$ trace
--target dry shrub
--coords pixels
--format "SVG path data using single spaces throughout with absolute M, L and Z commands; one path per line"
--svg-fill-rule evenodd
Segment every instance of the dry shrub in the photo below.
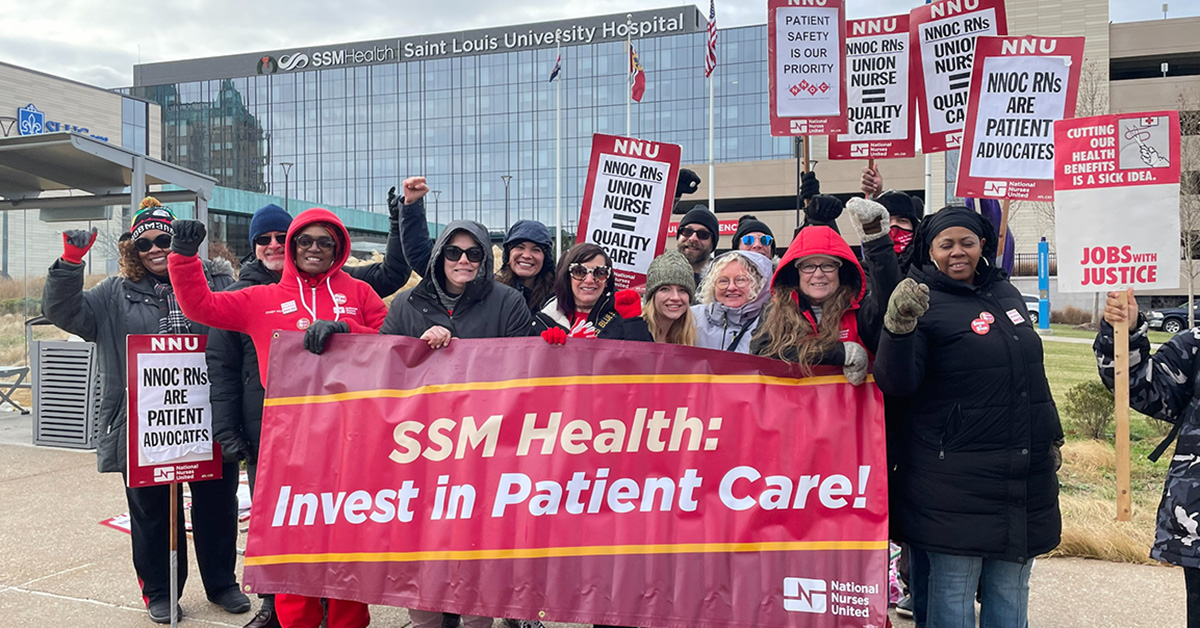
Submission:
M 1092 317 L 1090 312 L 1084 310 L 1073 306 L 1069 305 L 1059 310 L 1055 310 L 1051 312 L 1051 323 L 1073 325 L 1077 325 L 1091 322 Z
M 1155 524 L 1154 511 L 1143 512 L 1135 505 L 1132 520 L 1128 522 L 1115 521 L 1115 502 L 1108 500 L 1060 494 L 1060 506 L 1063 517 L 1062 543 L 1049 554 L 1055 556 L 1072 556 L 1101 559 L 1118 562 L 1155 564 L 1149 555 L 1154 536 Z
M 1074 474 L 1090 475 L 1097 475 L 1115 468 L 1116 456 L 1114 446 L 1106 442 L 1094 440 L 1079 440 L 1066 443 L 1062 449 L 1064 471 Z

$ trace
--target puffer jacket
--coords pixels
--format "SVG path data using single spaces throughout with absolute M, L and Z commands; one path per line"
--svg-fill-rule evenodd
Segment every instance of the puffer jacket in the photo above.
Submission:
M 349 256 L 349 233 L 335 214 L 322 208 L 313 208 L 302 213 L 293 220 L 287 235 L 286 261 L 280 282 L 274 284 L 250 286 L 233 292 L 212 292 L 198 279 L 198 257 L 171 253 L 167 259 L 181 309 L 188 318 L 214 327 L 249 334 L 259 356 L 259 377 L 264 383 L 268 382 L 267 369 L 272 332 L 277 329 L 305 330 L 316 320 L 345 321 L 352 333 L 376 333 L 386 314 L 386 306 L 369 285 L 350 276 L 342 268 Z M 319 222 L 327 223 L 340 230 L 341 250 L 329 270 L 315 277 L 297 270 L 292 240 L 309 225 Z
M 1155 537 L 1150 556 L 1156 560 L 1191 568 L 1200 568 L 1200 472 L 1196 469 L 1200 456 L 1200 370 L 1197 356 L 1200 352 L 1200 328 L 1193 328 L 1177 334 L 1151 355 L 1145 320 L 1141 317 L 1138 329 L 1129 335 L 1130 407 L 1144 414 L 1174 424 L 1173 433 L 1178 438 L 1165 480 L 1163 494 L 1158 511 Z M 1111 324 L 1103 322 L 1093 346 L 1098 362 L 1100 377 L 1110 391 L 1114 386 L 1114 334 Z M 1160 453 L 1170 441 L 1169 437 L 1156 453 Z
M 99 355 L 102 396 L 97 428 L 99 436 L 96 446 L 98 470 L 102 472 L 121 472 L 125 470 L 127 457 L 126 338 L 129 334 L 158 334 L 164 301 L 155 291 L 156 280 L 148 274 L 136 282 L 123 277 L 109 277 L 90 290 L 83 291 L 84 266 L 58 259 L 50 267 L 43 293 L 42 312 L 57 327 L 96 344 Z M 234 282 L 232 267 L 224 259 L 213 262 L 197 260 L 199 280 L 212 290 L 222 290 Z M 193 322 L 193 333 L 207 334 L 208 328 Z
M 1041 339 L 1028 319 L 1022 296 L 1000 270 L 986 266 L 973 284 L 951 279 L 929 263 L 910 268 L 908 276 L 930 287 L 930 304 L 913 332 L 903 335 L 884 332 L 875 364 L 875 380 L 884 394 L 907 398 L 892 453 L 892 535 L 926 551 L 1024 562 L 1059 545 L 1061 530 L 1054 443 L 1063 436 L 1061 425 L 1045 374 Z
M 531 314 L 524 300 L 516 290 L 495 281 L 493 275 L 493 258 L 490 252 L 490 240 L 485 227 L 472 221 L 454 221 L 449 224 L 435 243 L 422 280 L 413 288 L 396 296 L 379 333 L 418 337 L 435 325 L 445 327 L 456 338 L 486 338 L 527 336 L 529 329 Z M 468 233 L 486 252 L 476 277 L 467 284 L 452 312 L 448 311 L 440 301 L 434 282 L 444 283 L 443 257 L 440 252 L 458 231 Z
M 738 308 L 730 308 L 715 300 L 711 303 L 695 305 L 691 308 L 697 331 L 695 346 L 719 350 L 730 350 L 740 353 L 750 353 L 751 341 L 755 330 L 761 320 L 760 315 L 771 294 L 769 280 L 766 280 L 760 294 Z M 773 266 L 770 259 L 760 254 L 743 251 L 732 251 L 724 255 L 736 255 L 741 257 L 744 263 L 753 264 L 765 279 L 772 277 Z M 736 338 L 736 346 L 730 347 Z

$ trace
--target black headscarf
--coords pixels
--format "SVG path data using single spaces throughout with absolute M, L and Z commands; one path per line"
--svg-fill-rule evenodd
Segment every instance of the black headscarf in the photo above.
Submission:
M 941 232 L 951 227 L 963 227 L 976 234 L 981 240 L 983 245 L 981 258 L 990 262 L 995 259 L 998 245 L 996 231 L 991 222 L 981 215 L 963 206 L 948 206 L 935 213 L 924 218 L 917 227 L 912 243 L 900 257 L 901 273 L 906 273 L 910 267 L 922 267 L 928 264 L 933 264 L 930 254 L 932 243 Z

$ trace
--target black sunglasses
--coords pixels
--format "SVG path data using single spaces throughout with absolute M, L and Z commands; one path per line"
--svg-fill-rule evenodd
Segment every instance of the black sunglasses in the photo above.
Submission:
M 273 239 L 277 244 L 282 245 L 286 243 L 286 233 L 278 233 L 273 236 L 266 234 L 257 237 L 252 241 L 259 246 L 269 246 Z
M 160 249 L 165 250 L 169 250 L 171 243 L 171 236 L 168 234 L 161 234 L 152 240 L 144 237 L 136 239 L 134 242 L 136 249 L 141 252 L 147 252 L 156 246 Z
M 443 254 L 446 259 L 453 262 L 459 261 L 465 252 L 468 262 L 473 263 L 478 263 L 482 261 L 484 257 L 484 250 L 477 246 L 473 246 L 465 250 L 456 246 L 450 245 L 443 248 Z
M 335 240 L 329 236 L 322 236 L 315 238 L 308 235 L 301 235 L 295 238 L 295 243 L 298 248 L 303 249 L 311 248 L 315 244 L 320 250 L 333 250 L 336 244 Z
M 701 230 L 693 229 L 690 227 L 684 227 L 679 229 L 678 233 L 681 238 L 689 238 L 694 235 L 701 241 L 708 241 L 713 235 L 707 230 Z

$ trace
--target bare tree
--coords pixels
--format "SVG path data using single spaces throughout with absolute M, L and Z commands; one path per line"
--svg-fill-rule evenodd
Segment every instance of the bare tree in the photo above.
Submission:
M 1180 201 L 1181 255 L 1183 260 L 1182 269 L 1187 288 L 1188 299 L 1187 304 L 1189 329 L 1195 326 L 1195 292 L 1194 285 L 1200 270 L 1196 260 L 1200 259 L 1200 140 L 1200 90 L 1193 89 L 1179 94 L 1177 100 L 1183 139 L 1180 149 L 1181 163 Z

